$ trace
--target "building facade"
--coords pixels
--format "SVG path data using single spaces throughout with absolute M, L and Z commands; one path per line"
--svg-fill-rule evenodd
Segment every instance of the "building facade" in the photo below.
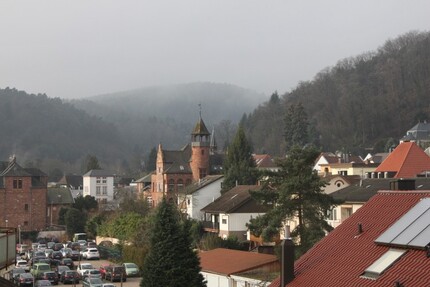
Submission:
M 47 188 L 48 176 L 40 170 L 35 168 L 23 168 L 16 162 L 16 158 L 12 157 L 9 162 L 0 162 L 0 226 L 19 228 L 24 231 L 38 230 L 43 229 L 47 226 Z

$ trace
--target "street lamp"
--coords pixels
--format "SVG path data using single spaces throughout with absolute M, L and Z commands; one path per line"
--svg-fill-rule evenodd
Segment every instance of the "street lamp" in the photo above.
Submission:
M 5 222 L 6 227 L 8 227 L 8 219 L 6 219 Z

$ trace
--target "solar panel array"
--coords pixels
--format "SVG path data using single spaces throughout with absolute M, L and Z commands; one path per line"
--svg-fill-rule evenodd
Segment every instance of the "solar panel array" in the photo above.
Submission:
M 375 240 L 376 243 L 400 246 L 416 248 L 425 248 L 430 242 L 430 198 L 424 198 L 405 214 L 382 234 Z

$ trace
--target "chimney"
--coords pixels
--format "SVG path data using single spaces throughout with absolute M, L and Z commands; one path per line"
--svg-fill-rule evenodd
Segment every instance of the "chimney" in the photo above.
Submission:
M 284 287 L 294 279 L 294 259 L 295 255 L 294 248 L 294 243 L 293 243 L 291 238 L 290 238 L 283 240 L 281 244 L 282 249 L 281 258 L 281 274 L 280 287 Z

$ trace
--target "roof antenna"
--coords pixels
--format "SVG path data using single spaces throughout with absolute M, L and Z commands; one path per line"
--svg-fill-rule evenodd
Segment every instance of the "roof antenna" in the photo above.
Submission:
M 202 111 L 201 104 L 201 103 L 198 104 L 199 108 L 199 112 L 200 120 L 202 118 L 201 111 Z

